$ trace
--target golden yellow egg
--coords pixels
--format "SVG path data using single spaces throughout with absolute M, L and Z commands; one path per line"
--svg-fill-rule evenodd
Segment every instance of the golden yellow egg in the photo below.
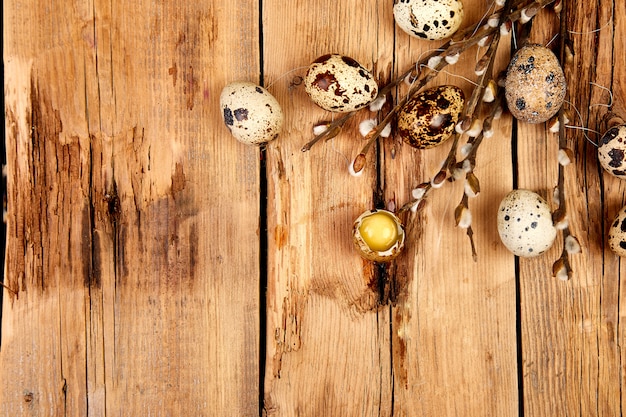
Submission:
M 367 210 L 355 220 L 353 228 L 353 236 L 355 245 L 361 256 L 369 260 L 377 262 L 389 262 L 398 256 L 404 246 L 405 235 L 404 228 L 399 218 L 392 212 L 385 210 L 375 210 Z

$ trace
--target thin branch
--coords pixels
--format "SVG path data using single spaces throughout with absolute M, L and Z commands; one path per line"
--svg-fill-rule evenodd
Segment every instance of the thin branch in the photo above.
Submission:
M 563 241 L 563 246 L 561 255 L 553 265 L 553 275 L 563 280 L 570 279 L 573 273 L 570 262 L 566 243 L 568 238 L 571 234 L 567 218 L 566 196 L 565 187 L 564 164 L 559 162 L 558 167 L 558 179 L 556 191 L 558 204 L 557 208 L 553 214 L 553 222 L 562 233 Z M 561 65 L 565 65 L 567 61 L 568 51 L 568 34 L 566 26 L 566 8 L 563 7 L 560 12 L 560 53 Z M 565 118 L 565 111 L 562 106 L 558 113 L 559 126 L 558 133 L 558 148 L 563 150 L 567 149 L 567 138 L 565 132 L 566 123 Z

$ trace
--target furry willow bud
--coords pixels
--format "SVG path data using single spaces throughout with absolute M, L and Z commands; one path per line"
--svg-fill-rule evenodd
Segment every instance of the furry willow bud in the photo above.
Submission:
M 478 46 L 481 47 L 485 47 L 489 45 L 493 38 L 491 37 L 493 36 L 486 36 L 482 38 L 481 39 L 478 43 Z
M 390 136 L 392 132 L 392 127 L 391 123 L 388 123 L 382 130 L 380 134 L 380 135 L 382 138 L 386 138 Z
M 553 276 L 559 279 L 559 280 L 566 281 L 570 278 L 570 273 L 571 273 L 568 269 L 563 258 L 559 258 L 553 265 Z
M 505 22 L 500 25 L 500 34 L 504 36 L 508 35 L 511 32 L 513 24 L 511 20 L 509 19 L 508 18 Z
M 540 9 L 540 5 L 536 2 L 531 4 L 526 8 L 522 10 L 520 20 L 521 23 L 524 24 L 528 22 L 537 14 Z
M 438 173 L 433 179 L 431 182 L 431 186 L 434 188 L 439 188 L 443 185 L 445 180 L 447 176 L 446 171 L 442 170 L 438 172 Z
M 560 165 L 565 166 L 569 165 L 572 161 L 574 157 L 573 152 L 568 148 L 563 148 L 558 150 L 558 161 Z
M 320 135 L 327 131 L 329 127 L 329 124 L 327 123 L 323 123 L 313 126 L 313 134 L 316 136 Z
M 451 55 L 447 55 L 445 56 L 445 60 L 449 65 L 453 65 L 457 63 L 460 57 L 460 53 L 458 53 Z
M 359 131 L 362 137 L 367 137 L 370 132 L 376 128 L 377 122 L 376 120 L 372 119 L 366 119 L 359 124 Z
M 469 128 L 470 130 L 472 123 L 472 119 L 467 116 L 458 122 L 455 128 L 455 131 L 460 134 L 465 133 Z
M 487 23 L 489 27 L 495 28 L 499 25 L 500 21 L 500 16 L 499 14 L 495 14 L 491 16 L 488 19 Z
M 472 198 L 477 196 L 480 192 L 480 185 L 478 179 L 473 172 L 469 172 L 466 177 L 466 180 L 464 188 L 465 193 L 467 196 Z
M 576 254 L 581 252 L 581 249 L 580 244 L 577 238 L 571 235 L 569 235 L 565 240 L 565 248 L 568 254 Z
M 352 162 L 349 167 L 350 174 L 353 176 L 359 176 L 361 175 L 366 163 L 366 157 L 364 154 L 360 153 L 355 158 Z
M 381 110 L 383 106 L 386 102 L 386 96 L 382 95 L 373 100 L 369 105 L 369 110 L 373 112 L 376 112 Z
M 487 103 L 490 103 L 494 101 L 497 94 L 497 86 L 496 81 L 492 79 L 486 85 L 483 93 L 482 100 Z
M 460 155 L 462 159 L 464 159 L 469 155 L 473 148 L 473 144 L 469 143 L 467 143 L 460 147 Z
M 560 122 L 558 117 L 555 117 L 553 118 L 546 123 L 548 123 L 547 125 L 549 132 L 554 133 L 558 133 L 560 129 Z
M 412 190 L 412 197 L 416 200 L 423 198 L 426 193 L 428 185 L 430 185 L 426 183 L 424 183 L 419 185 L 419 186 Z
M 470 210 L 463 202 L 456 207 L 455 212 L 455 217 L 456 225 L 461 228 L 466 229 L 470 227 L 472 222 L 472 216 Z
M 491 60 L 490 55 L 491 54 L 486 54 L 478 60 L 475 66 L 475 74 L 478 76 L 482 76 L 486 71 L 488 67 Z
M 561 0 L 556 0 L 553 4 L 553 9 L 556 14 L 558 14 L 562 11 L 563 5 L 563 1 Z
M 440 63 L 442 59 L 442 57 L 437 55 L 430 58 L 429 59 L 426 66 L 432 70 L 436 69 L 436 68 Z
M 465 135 L 466 134 L 470 137 L 477 137 L 480 133 L 482 130 L 482 121 L 479 119 L 474 119 L 471 124 L 469 129 L 465 131 Z

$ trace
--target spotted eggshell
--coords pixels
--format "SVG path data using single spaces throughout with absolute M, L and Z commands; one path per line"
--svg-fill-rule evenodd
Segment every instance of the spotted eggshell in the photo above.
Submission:
M 598 151 L 599 162 L 604 169 L 611 174 L 619 178 L 626 179 L 626 125 L 619 125 L 611 128 L 603 135 L 599 142 Z
M 556 236 L 556 229 L 553 225 L 551 213 L 547 202 L 539 195 L 531 191 L 523 189 L 512 190 L 500 203 L 497 219 L 497 228 L 502 242 L 507 249 L 517 256 L 524 257 L 532 257 L 540 255 L 552 246 Z
M 546 121 L 556 114 L 564 101 L 567 86 L 564 74 L 557 58 L 551 50 L 541 45 L 535 44 L 530 44 L 519 49 L 511 60 L 507 70 L 505 85 L 505 95 L 508 107 L 513 116 L 519 120 L 529 123 L 541 123 Z
M 611 250 L 619 256 L 626 256 L 626 206 L 619 211 L 609 229 L 608 240 L 609 246 Z
M 393 10 L 395 22 L 403 31 L 412 36 L 425 39 L 434 40 L 440 40 L 448 37 L 455 33 L 461 25 L 464 14 L 463 4 L 461 0 L 397 0 L 394 5 Z
M 410 146 L 421 149 L 428 148 L 441 144 L 451 136 L 454 131 L 464 106 L 465 100 L 463 91 L 455 86 L 446 85 L 428 89 L 414 95 L 399 111 L 397 119 L 397 131 L 400 137 Z
M 284 118 L 282 109 L 277 100 L 265 89 L 250 82 L 239 81 L 228 84 L 223 89 L 220 96 L 220 103 L 223 119 L 225 124 L 236 139 L 247 144 L 259 145 L 270 141 L 276 138 L 281 130 Z
M 325 110 L 333 112 L 348 112 L 357 110 L 369 104 L 378 95 L 378 86 L 372 74 L 355 60 L 349 57 L 336 54 L 328 54 L 320 57 L 310 65 L 305 77 L 305 88 L 312 101 Z

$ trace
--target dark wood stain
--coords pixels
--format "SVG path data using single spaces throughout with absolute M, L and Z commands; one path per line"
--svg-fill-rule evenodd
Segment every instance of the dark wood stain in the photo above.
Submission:
M 94 235 L 93 230 L 92 211 L 89 205 L 85 205 L 82 210 L 81 227 L 81 252 L 82 272 L 84 284 L 87 288 L 92 285 L 95 277 L 94 270 L 94 265 L 97 260 L 99 266 L 100 258 L 100 248 L 95 248 L 92 236 Z M 98 274 L 98 287 L 100 283 L 99 280 L 100 276 Z
M 199 240 L 199 235 L 198 226 L 195 222 L 190 225 L 188 248 L 189 260 L 189 276 L 192 281 L 196 278 L 196 268 L 198 264 L 199 248 L 198 250 Z
M 186 183 L 186 178 L 183 167 L 182 163 L 178 162 L 175 166 L 175 171 L 171 178 L 171 183 L 172 196 L 175 200 L 179 194 L 185 189 Z
M 37 285 L 44 292 L 49 283 L 46 279 L 46 270 L 50 265 L 45 265 L 44 250 L 49 233 L 48 202 L 51 196 L 51 185 L 57 181 L 58 167 L 58 162 L 51 159 L 58 154 L 56 149 L 59 145 L 59 135 L 63 128 L 58 111 L 52 109 L 49 98 L 41 93 L 36 79 L 31 78 L 31 131 L 30 144 L 31 158 L 29 162 L 31 174 L 30 184 L 24 184 L 25 190 L 30 190 L 30 194 L 24 193 L 25 215 L 25 225 L 27 246 L 31 247 L 33 251 L 33 270 L 24 273 L 32 279 L 26 280 L 29 285 Z
M 189 66 L 187 71 L 184 76 L 185 78 L 184 94 L 187 96 L 187 102 L 186 100 L 188 110 L 193 110 L 196 92 L 200 91 L 200 85 L 198 81 L 194 75 L 194 70 L 192 66 Z
M 172 76 L 173 80 L 173 87 L 176 87 L 177 82 L 178 70 L 176 62 L 174 62 L 172 66 L 168 70 L 168 74 Z

